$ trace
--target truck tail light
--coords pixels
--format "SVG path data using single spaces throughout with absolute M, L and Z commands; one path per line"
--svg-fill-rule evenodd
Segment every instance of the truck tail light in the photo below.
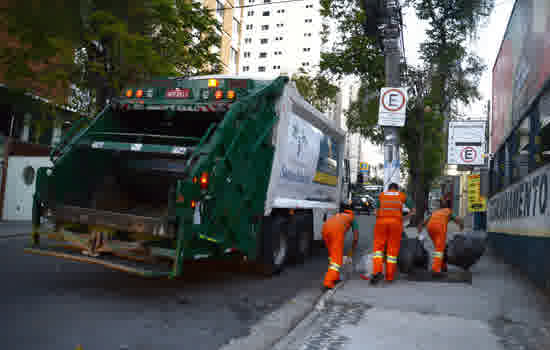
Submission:
M 213 88 L 214 88 L 218 87 L 219 83 L 217 79 L 208 79 L 208 87 Z
M 215 93 L 215 98 L 218 99 L 222 99 L 223 97 L 223 91 L 221 90 L 217 90 Z
M 191 208 L 193 208 L 193 210 L 196 206 L 196 202 L 197 201 L 193 200 L 191 202 Z
M 230 99 L 234 99 L 236 95 L 234 90 L 229 90 L 227 93 L 227 98 Z
M 128 89 L 126 92 L 126 97 L 128 97 L 128 98 L 132 97 L 133 93 L 132 89 Z
M 208 186 L 209 181 L 208 174 L 207 172 L 203 172 L 200 178 L 200 185 L 201 189 L 206 189 Z
M 192 180 L 193 182 L 193 184 L 197 184 L 198 180 L 198 179 L 196 176 L 192 178 L 194 179 Z
M 135 98 L 139 98 L 143 97 L 143 90 L 139 89 L 141 90 L 137 90 L 135 96 L 137 97 Z

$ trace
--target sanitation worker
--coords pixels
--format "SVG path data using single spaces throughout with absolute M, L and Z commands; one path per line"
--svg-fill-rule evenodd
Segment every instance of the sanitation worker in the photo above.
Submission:
M 375 284 L 384 278 L 383 272 L 384 258 L 384 252 L 386 249 L 386 279 L 389 283 L 394 280 L 397 267 L 397 259 L 399 252 L 403 229 L 403 220 L 415 214 L 416 210 L 413 201 L 407 198 L 406 194 L 399 191 L 399 186 L 395 183 L 390 183 L 388 190 L 381 193 L 377 202 L 376 222 L 374 230 L 373 256 L 372 261 L 373 268 L 372 275 L 370 279 L 371 284 Z M 407 205 L 410 211 L 404 218 L 403 216 L 403 205 Z
M 322 289 L 326 290 L 334 288 L 336 283 L 340 282 L 340 270 L 344 262 L 351 262 L 351 258 L 357 247 L 358 243 L 358 225 L 354 217 L 354 214 L 349 205 L 343 206 L 343 211 L 329 218 L 324 224 L 322 230 L 322 235 L 329 253 L 329 265 L 328 270 L 325 276 Z M 348 255 L 344 257 L 344 246 L 345 234 L 351 227 L 353 231 L 353 239 L 352 248 Z
M 443 272 L 447 272 L 447 266 L 444 260 L 444 252 L 446 245 L 448 223 L 451 220 L 455 221 L 459 226 L 462 231 L 464 228 L 464 223 L 462 218 L 454 216 L 450 207 L 450 200 L 443 197 L 440 201 L 440 209 L 434 210 L 432 214 L 423 223 L 419 222 L 418 229 L 421 241 L 423 239 L 423 235 L 421 233 L 424 226 L 425 226 L 434 245 L 434 251 L 432 257 L 432 272 L 435 276 L 439 276 Z

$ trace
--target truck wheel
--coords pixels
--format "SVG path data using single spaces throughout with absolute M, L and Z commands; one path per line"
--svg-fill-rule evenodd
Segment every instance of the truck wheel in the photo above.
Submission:
M 260 263 L 261 271 L 264 275 L 272 275 L 281 272 L 288 258 L 289 248 L 288 231 L 287 233 L 288 224 L 286 218 L 280 216 L 276 216 L 271 219 L 271 224 L 267 226 L 263 233 L 262 242 L 262 254 Z
M 296 246 L 296 260 L 298 263 L 302 263 L 312 254 L 313 238 L 313 218 L 311 213 L 307 213 L 298 216 L 297 221 L 297 227 L 295 244 Z

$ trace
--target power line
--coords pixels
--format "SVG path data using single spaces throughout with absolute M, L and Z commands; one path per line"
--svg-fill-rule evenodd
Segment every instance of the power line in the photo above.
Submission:
M 247 8 L 259 6 L 269 6 L 273 5 L 286 3 L 301 2 L 308 1 L 306 0 L 283 0 L 285 1 L 270 2 L 272 1 L 262 3 L 260 4 L 254 4 L 239 6 L 229 7 L 225 7 L 217 9 L 207 9 L 210 11 L 214 11 L 231 10 L 241 8 Z

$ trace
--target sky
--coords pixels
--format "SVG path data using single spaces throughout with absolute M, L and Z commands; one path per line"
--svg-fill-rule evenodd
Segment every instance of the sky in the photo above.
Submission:
M 469 106 L 463 106 L 460 110 L 475 119 L 480 119 L 486 117 L 484 110 L 488 100 L 491 100 L 491 92 L 492 70 L 508 21 L 511 12 L 515 1 L 513 0 L 495 0 L 495 7 L 487 23 L 479 29 L 478 40 L 469 44 L 470 49 L 478 54 L 487 66 L 487 70 L 482 75 L 479 88 L 482 99 L 473 103 Z M 404 33 L 404 42 L 407 63 L 412 64 L 417 64 L 421 63 L 418 52 L 419 46 L 426 38 L 424 33 L 428 26 L 417 18 L 413 8 L 403 9 Z

